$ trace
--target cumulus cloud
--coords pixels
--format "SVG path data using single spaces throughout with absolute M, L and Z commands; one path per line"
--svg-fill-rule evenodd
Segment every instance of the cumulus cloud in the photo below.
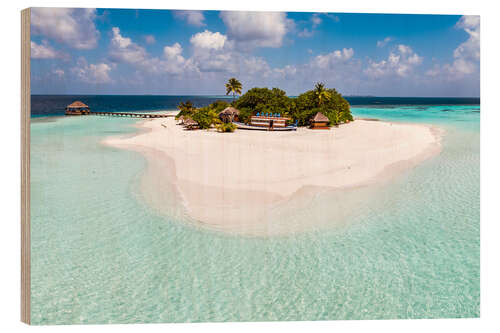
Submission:
M 226 36 L 218 32 L 213 33 L 207 30 L 203 32 L 197 33 L 191 37 L 190 41 L 196 48 L 209 49 L 219 50 L 223 48 L 226 42 L 227 38 Z
M 385 46 L 389 43 L 394 40 L 392 37 L 387 37 L 382 40 L 377 41 L 377 47 L 381 48 Z
M 144 48 L 135 43 L 131 38 L 123 36 L 119 28 L 115 26 L 112 30 L 111 46 L 109 54 L 110 59 L 116 63 L 126 63 L 131 64 L 149 73 L 156 73 L 179 74 L 193 69 L 192 62 L 185 59 L 182 55 L 183 49 L 179 43 L 165 46 L 163 50 L 163 57 L 151 57 Z
M 413 51 L 411 47 L 399 43 L 395 50 L 391 51 L 387 59 L 377 62 L 370 59 L 368 67 L 364 71 L 365 74 L 372 78 L 378 78 L 386 76 L 406 77 L 413 72 L 414 68 L 422 63 L 423 58 Z
M 130 38 L 122 36 L 119 27 L 113 27 L 112 32 L 111 47 L 110 56 L 113 61 L 118 62 L 136 63 L 141 62 L 145 60 L 147 56 L 146 50 L 142 47 L 133 42 Z
M 36 35 L 41 35 L 66 44 L 71 47 L 77 49 L 91 49 L 96 47 L 99 36 L 99 32 L 96 28 L 94 21 L 96 17 L 96 9 L 52 8 L 33 8 L 31 11 L 31 23 L 32 33 Z
M 335 22 L 339 21 L 338 17 L 332 14 L 328 13 L 314 13 L 310 15 L 308 20 L 301 21 L 297 22 L 291 21 L 294 23 L 288 25 L 295 29 L 290 29 L 297 31 L 297 27 L 303 27 L 298 32 L 297 35 L 302 38 L 307 38 L 312 37 L 315 33 L 317 29 L 323 22 L 324 18 L 329 19 Z
M 113 81 L 109 75 L 109 72 L 112 70 L 113 66 L 105 63 L 92 64 L 88 64 L 85 58 L 81 57 L 77 60 L 77 64 L 75 67 L 71 68 L 71 72 L 79 78 L 83 82 L 94 84 L 98 84 L 109 83 Z
M 290 23 L 286 16 L 286 13 L 278 12 L 237 12 L 228 11 L 221 12 L 220 16 L 227 28 L 227 33 L 229 38 L 235 41 L 244 47 L 271 47 L 276 48 L 282 45 L 284 36 L 286 35 L 289 24 Z
M 351 48 L 347 49 L 346 47 L 341 50 L 336 50 L 330 53 L 316 56 L 311 62 L 312 66 L 323 69 L 331 68 L 335 65 L 348 60 L 352 58 L 354 54 L 354 50 Z
M 41 45 L 36 43 L 37 42 L 31 41 L 31 58 L 36 59 L 57 59 L 55 58 L 67 59 L 68 55 L 61 52 L 57 51 L 50 46 L 48 42 L 44 40 Z
M 462 16 L 459 20 L 456 25 L 457 28 L 462 29 L 468 34 L 468 39 L 462 43 L 454 50 L 453 55 L 454 59 L 452 63 L 448 63 L 441 66 L 437 65 L 426 71 L 426 75 L 430 77 L 440 77 L 446 80 L 457 80 L 462 79 L 465 75 L 479 74 L 480 48 L 480 16 Z
M 203 12 L 201 11 L 191 10 L 188 10 L 184 11 L 174 11 L 174 15 L 178 18 L 185 20 L 189 24 L 198 27 L 204 26 L 206 25 L 204 22 L 205 18 Z
M 181 57 L 181 56 L 183 50 L 180 44 L 178 43 L 176 43 L 171 46 L 165 46 L 164 49 L 164 53 L 167 59 L 172 59 L 177 57 Z
M 478 69 L 480 57 L 480 20 L 479 16 L 462 16 L 457 25 L 457 27 L 464 29 L 469 36 L 467 40 L 456 48 L 453 53 L 455 60 L 451 65 L 445 65 L 445 71 L 446 71 L 453 76 L 459 78 L 465 75 L 471 74 L 477 71 Z

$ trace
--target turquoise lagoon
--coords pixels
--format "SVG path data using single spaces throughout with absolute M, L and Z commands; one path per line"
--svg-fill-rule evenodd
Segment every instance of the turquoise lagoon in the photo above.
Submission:
M 360 189 L 359 195 L 363 200 L 355 214 L 343 226 L 272 238 L 246 237 L 205 230 L 176 219 L 158 215 L 143 202 L 137 189 L 139 180 L 146 165 L 144 158 L 136 153 L 103 146 L 99 143 L 105 136 L 134 134 L 134 120 L 96 117 L 55 117 L 33 118 L 31 129 L 31 247 L 32 324 L 151 323 L 166 322 L 437 318 L 479 317 L 480 311 L 480 242 L 479 105 L 354 106 L 354 116 L 385 120 L 433 124 L 444 129 L 442 153 L 386 183 L 373 189 Z M 343 202 L 341 195 L 320 196 L 311 203 L 315 208 Z M 309 216 L 316 210 L 306 208 L 296 219 L 318 218 Z M 346 200 L 358 194 L 346 192 Z M 323 218 L 336 219 L 335 213 Z

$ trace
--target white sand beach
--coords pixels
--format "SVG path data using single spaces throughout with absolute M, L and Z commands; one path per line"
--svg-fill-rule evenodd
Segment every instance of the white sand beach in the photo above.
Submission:
M 142 181 L 142 193 L 147 202 L 159 211 L 169 215 L 183 213 L 206 227 L 232 232 L 254 234 L 270 234 L 269 222 L 265 217 L 270 209 L 301 193 L 326 189 L 344 189 L 372 184 L 391 178 L 440 152 L 440 130 L 431 126 L 395 123 L 357 119 L 353 122 L 326 130 L 312 130 L 304 128 L 289 132 L 277 132 L 237 130 L 233 133 L 221 133 L 203 130 L 187 131 L 172 118 L 143 121 L 137 125 L 145 130 L 134 136 L 108 138 L 103 142 L 110 146 L 138 151 L 147 158 L 148 166 Z M 177 206 L 172 201 L 172 192 L 177 193 Z

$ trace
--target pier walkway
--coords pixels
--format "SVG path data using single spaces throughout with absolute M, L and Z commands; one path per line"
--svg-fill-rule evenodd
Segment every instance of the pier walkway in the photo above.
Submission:
M 139 113 L 121 112 L 92 112 L 89 112 L 89 115 L 112 116 L 119 117 L 146 118 L 160 118 L 175 117 L 175 114 L 160 114 L 162 113 L 154 114 Z

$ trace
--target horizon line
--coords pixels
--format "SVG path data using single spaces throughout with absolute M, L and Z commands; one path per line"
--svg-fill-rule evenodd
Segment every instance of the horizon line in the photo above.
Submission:
M 37 93 L 35 94 L 30 94 L 30 96 L 188 96 L 199 97 L 216 96 L 221 97 L 234 98 L 228 95 L 222 94 L 221 95 L 217 94 L 83 94 L 79 93 L 71 94 L 45 94 Z M 341 96 L 346 97 L 355 97 L 378 98 L 473 98 L 480 99 L 480 96 L 388 96 L 366 95 L 350 95 L 346 94 Z M 297 96 L 299 95 L 286 95 L 290 97 Z

